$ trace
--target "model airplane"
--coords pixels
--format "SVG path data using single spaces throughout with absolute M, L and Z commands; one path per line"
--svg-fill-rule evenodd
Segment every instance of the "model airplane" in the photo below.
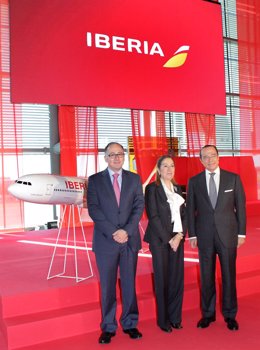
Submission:
M 52 204 L 77 205 L 82 207 L 86 207 L 86 201 L 87 179 L 78 177 L 62 176 L 50 174 L 28 174 L 20 177 L 12 184 L 8 187 L 8 192 L 18 199 L 29 202 L 43 204 Z

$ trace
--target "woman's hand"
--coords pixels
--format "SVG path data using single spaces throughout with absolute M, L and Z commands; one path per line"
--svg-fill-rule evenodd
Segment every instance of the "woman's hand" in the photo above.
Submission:
M 181 233 L 179 233 L 175 235 L 169 242 L 170 246 L 171 246 L 172 250 L 176 252 L 182 239 L 183 239 L 183 234 Z

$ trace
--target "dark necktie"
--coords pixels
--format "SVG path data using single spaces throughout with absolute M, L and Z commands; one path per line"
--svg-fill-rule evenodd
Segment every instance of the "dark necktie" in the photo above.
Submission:
M 119 207 L 120 199 L 120 189 L 118 181 L 118 177 L 119 175 L 118 173 L 114 173 L 113 176 L 113 186 L 114 190 L 118 205 Z
M 217 192 L 216 185 L 214 179 L 215 173 L 210 173 L 209 188 L 209 197 L 213 208 L 215 208 L 217 200 Z

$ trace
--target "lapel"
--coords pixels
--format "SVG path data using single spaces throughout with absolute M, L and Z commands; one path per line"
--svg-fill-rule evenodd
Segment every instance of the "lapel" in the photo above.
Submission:
M 167 202 L 167 197 L 162 185 L 162 184 L 161 182 L 159 186 L 157 186 L 158 191 L 157 189 L 157 191 L 161 199 L 161 202 Z
M 225 174 L 220 168 L 220 181 L 219 186 L 218 197 L 216 205 L 217 208 L 218 203 L 222 200 L 224 193 L 226 180 L 225 178 Z
M 200 175 L 198 181 L 199 179 L 198 187 L 199 185 L 199 190 L 202 196 L 205 197 L 205 198 L 208 202 L 210 206 L 212 206 L 209 198 L 207 187 L 206 178 L 206 174 L 204 170 Z
M 105 187 L 109 194 L 110 198 L 114 200 L 116 205 L 117 205 L 117 203 L 115 193 L 113 187 L 108 170 L 109 169 L 105 169 L 102 174 L 103 183 Z
M 122 205 L 122 209 L 127 206 L 132 202 L 132 199 L 129 199 L 132 197 L 133 193 L 134 190 L 135 192 L 135 186 L 132 185 L 136 185 L 136 181 L 131 175 L 130 171 L 129 171 L 122 169 L 122 180 L 120 198 L 120 208 Z
M 159 197 L 160 202 L 166 205 L 167 206 L 167 210 L 168 210 L 170 214 L 171 212 L 171 211 L 169 203 L 168 203 L 166 194 L 162 185 L 162 184 L 161 182 L 159 186 L 155 186 L 157 187 L 157 192 L 160 198 Z
M 125 198 L 127 194 L 127 190 L 129 187 L 129 182 L 128 184 L 129 177 L 128 179 L 128 174 L 123 168 L 122 171 L 122 182 L 121 186 L 120 201 L 120 205 L 121 203 L 122 198 Z
M 123 169 L 122 170 L 122 179 L 120 195 L 120 201 L 119 205 L 120 207 L 122 203 L 122 199 L 124 199 L 124 203 L 129 193 L 129 188 L 131 187 L 131 183 L 130 179 L 128 175 L 128 172 Z M 115 199 L 116 204 L 117 206 L 117 203 L 114 191 L 113 186 L 111 182 L 111 180 L 110 183 L 113 195 Z M 109 174 L 107 170 L 109 180 L 110 180 L 109 175 Z

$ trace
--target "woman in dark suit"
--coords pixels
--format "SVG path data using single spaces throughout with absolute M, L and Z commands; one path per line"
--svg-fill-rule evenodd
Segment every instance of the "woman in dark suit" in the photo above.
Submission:
M 182 309 L 184 286 L 184 237 L 187 229 L 186 216 L 186 210 L 181 189 L 174 180 L 175 168 L 172 158 L 168 155 L 164 155 L 158 159 L 157 164 L 156 181 L 148 185 L 145 190 L 145 202 L 148 219 L 148 225 L 144 237 L 144 241 L 149 243 L 153 263 L 155 292 L 157 309 L 157 323 L 161 330 L 170 333 L 173 328 L 178 329 L 182 329 Z

